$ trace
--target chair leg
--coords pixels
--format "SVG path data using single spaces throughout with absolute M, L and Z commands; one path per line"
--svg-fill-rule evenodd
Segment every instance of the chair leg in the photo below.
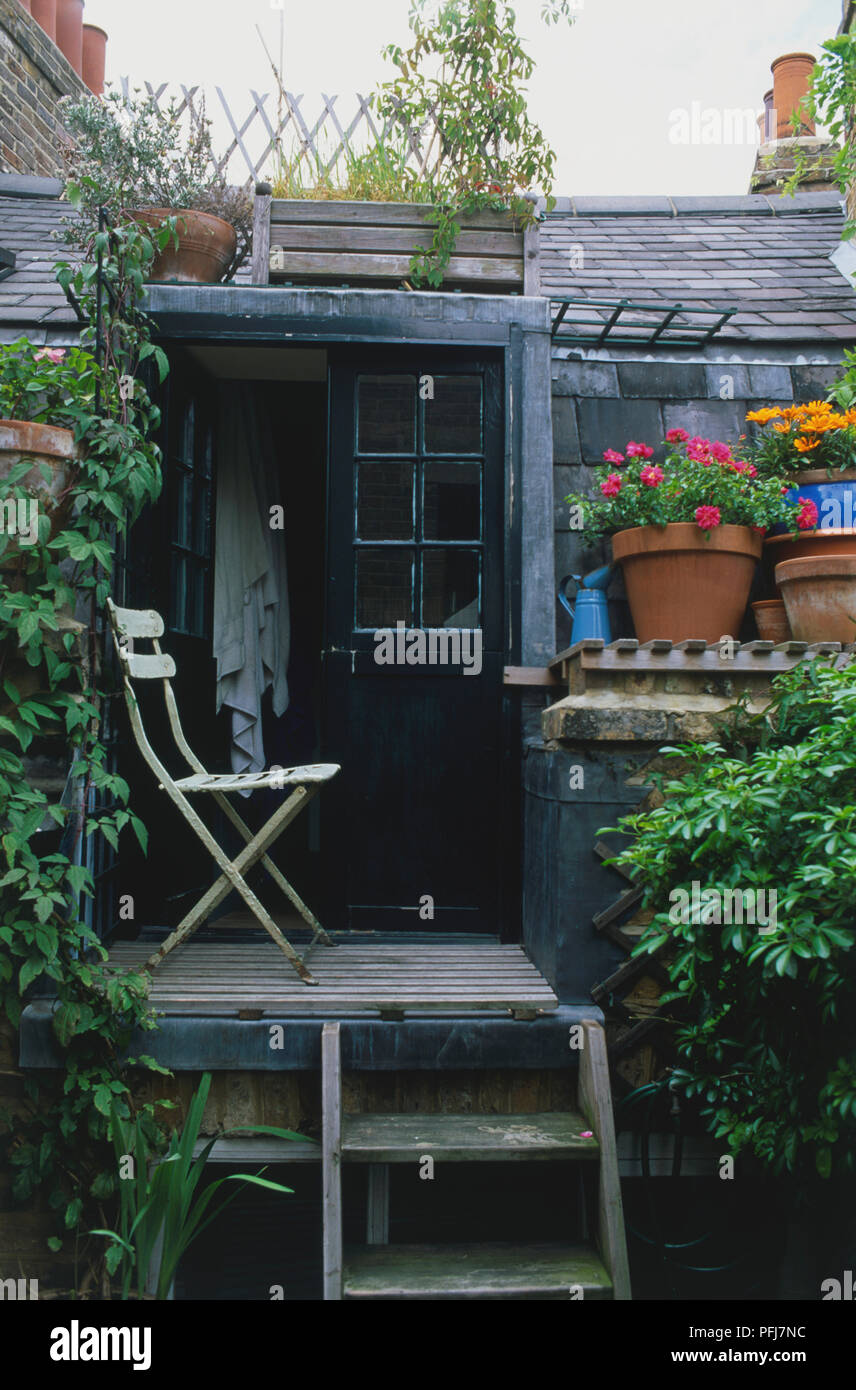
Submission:
M 192 808 L 179 803 L 196 831 L 222 870 L 221 875 L 183 919 L 160 947 L 145 963 L 145 969 L 155 969 L 168 954 L 191 935 L 232 888 L 236 889 L 289 960 L 304 983 L 315 985 L 316 981 L 262 904 L 243 879 L 243 874 L 257 862 L 285 827 L 299 812 L 313 793 L 299 785 L 288 799 L 234 860 L 230 861 Z
M 335 948 L 336 944 L 331 938 L 328 933 L 267 854 L 262 856 L 261 863 L 273 880 L 307 923 L 313 930 L 313 937 L 309 949 L 319 940 L 326 946 Z M 227 817 L 247 842 L 251 841 L 253 834 L 225 796 L 216 792 L 213 797 Z M 314 796 L 320 788 L 315 787 L 307 792 L 308 797 Z

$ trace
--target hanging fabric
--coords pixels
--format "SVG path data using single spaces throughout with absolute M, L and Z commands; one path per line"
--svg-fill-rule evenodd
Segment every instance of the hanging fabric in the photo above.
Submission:
M 219 408 L 213 644 L 217 667 L 217 711 L 226 706 L 231 712 L 230 762 L 233 773 L 258 772 L 266 766 L 262 734 L 261 704 L 264 693 L 271 686 L 273 714 L 281 716 L 289 705 L 287 677 L 290 629 L 285 541 L 283 530 L 270 524 L 280 503 L 274 440 L 257 389 L 240 383 L 222 383 Z

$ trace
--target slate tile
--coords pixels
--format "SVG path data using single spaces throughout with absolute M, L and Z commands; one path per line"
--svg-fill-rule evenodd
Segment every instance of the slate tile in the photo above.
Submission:
M 622 450 L 630 439 L 655 446 L 663 439 L 663 415 L 659 404 L 653 401 L 633 400 L 580 399 L 577 404 L 582 456 L 584 463 L 601 463 L 604 449 L 611 448 Z

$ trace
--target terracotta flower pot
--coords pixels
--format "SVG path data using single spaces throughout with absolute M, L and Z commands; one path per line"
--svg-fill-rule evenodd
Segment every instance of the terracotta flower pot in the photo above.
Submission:
M 844 555 L 856 555 L 856 529 L 834 528 L 826 528 L 801 532 L 797 534 L 772 535 L 765 538 L 763 549 L 765 578 L 768 592 L 778 592 L 774 578 L 774 571 L 783 561 L 811 556 Z
M 184 209 L 150 208 L 132 213 L 134 220 L 154 228 L 159 227 L 170 216 L 178 217 L 178 246 L 171 243 L 156 256 L 148 277 L 150 281 L 207 284 L 219 282 L 232 260 L 237 246 L 237 235 L 233 226 L 224 220 L 210 214 Z
M 752 580 L 761 551 L 761 538 L 745 526 L 722 525 L 711 532 L 708 540 L 695 523 L 673 523 L 664 527 L 644 526 L 621 531 L 613 537 L 613 558 L 622 568 L 637 639 L 642 643 L 659 638 L 678 642 L 689 639 L 703 639 L 713 644 L 725 636 L 736 637 L 743 620 Z
M 834 641 L 849 644 L 856 642 L 856 555 L 807 556 L 783 562 L 776 566 L 775 578 L 783 596 L 791 629 L 796 640 L 809 642 Z
M 82 76 L 83 28 L 83 18 L 84 0 L 57 0 L 56 9 L 56 44 L 76 73 Z
M 26 490 L 33 503 L 50 515 L 52 537 L 64 528 L 70 513 L 71 503 L 65 492 L 70 483 L 74 464 L 79 455 L 71 430 L 30 422 L 0 419 L 0 484 L 6 479 L 14 466 L 28 459 L 33 463 L 18 485 Z M 26 516 L 16 502 L 14 510 L 15 538 L 4 552 L 0 566 L 7 569 L 21 549 L 25 550 L 31 542 L 25 537 L 22 547 L 17 538 L 33 514 L 28 507 Z M 0 502 L 0 523 L 4 530 L 12 530 L 11 499 L 5 505 Z M 44 478 L 40 465 L 46 465 L 50 471 L 49 481 Z
M 52 41 L 56 41 L 56 22 L 57 0 L 31 0 L 31 11 L 34 18 Z
M 760 639 L 764 641 L 772 641 L 779 644 L 789 641 L 792 635 L 788 621 L 784 600 L 779 599 L 760 600 L 752 604 L 752 609 Z

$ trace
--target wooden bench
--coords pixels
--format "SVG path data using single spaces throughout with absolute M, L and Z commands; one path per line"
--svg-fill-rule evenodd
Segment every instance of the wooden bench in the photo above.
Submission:
M 430 247 L 433 236 L 432 209 L 429 205 L 327 200 L 282 200 L 272 198 L 269 184 L 258 184 L 254 207 L 252 275 L 254 284 L 343 285 L 358 287 L 397 288 L 410 278 L 410 263 L 418 245 Z M 537 221 L 524 230 L 505 212 L 483 211 L 461 219 L 461 231 L 441 285 L 442 290 L 465 290 L 471 292 L 540 294 Z

